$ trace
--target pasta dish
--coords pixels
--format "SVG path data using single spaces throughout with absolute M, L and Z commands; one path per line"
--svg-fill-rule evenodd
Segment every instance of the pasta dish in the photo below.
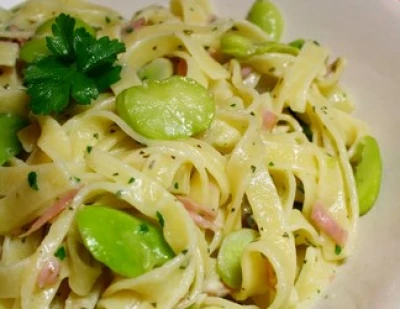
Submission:
M 9 10 L 0 10 L 0 231 L 0 308 L 29 309 L 58 308 L 166 308 L 308 308 L 324 295 L 338 268 L 352 252 L 356 243 L 358 218 L 370 209 L 378 196 L 382 169 L 379 147 L 365 123 L 352 116 L 354 101 L 341 83 L 345 58 L 332 59 L 328 49 L 313 39 L 300 39 L 287 43 L 282 42 L 283 21 L 277 6 L 266 0 L 256 0 L 242 20 L 218 17 L 207 0 L 172 0 L 164 6 L 150 5 L 125 18 L 112 9 L 80 0 L 29 0 Z

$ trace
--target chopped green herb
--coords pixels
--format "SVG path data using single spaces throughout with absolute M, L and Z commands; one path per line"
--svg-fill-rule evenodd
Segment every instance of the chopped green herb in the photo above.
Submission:
M 194 32 L 191 30 L 183 30 L 184 34 L 186 35 L 190 35 Z
M 76 183 L 80 183 L 81 181 L 81 179 L 75 176 L 73 178 Z
M 128 182 L 128 184 L 131 184 L 135 182 L 135 178 L 133 177 L 131 177 Z
M 297 190 L 301 193 L 304 194 L 305 193 L 304 186 L 302 182 L 299 182 L 297 186 Z
M 179 184 L 180 183 L 176 182 L 174 184 L 174 189 L 178 190 L 179 188 Z
M 162 227 L 164 227 L 165 223 L 165 221 L 163 215 L 158 211 L 157 210 L 156 215 L 161 226 Z
M 268 166 L 270 167 L 274 167 L 275 166 L 274 162 L 270 161 L 272 162 L 269 162 Z
M 139 228 L 139 232 L 144 234 L 148 232 L 149 230 L 149 228 L 147 224 L 144 223 L 140 225 Z
M 288 238 L 289 236 L 290 235 L 286 232 L 284 232 L 283 237 Z
M 54 256 L 58 258 L 59 260 L 63 261 L 66 257 L 66 251 L 64 246 L 60 246 L 54 254 Z
M 109 16 L 105 16 L 105 20 L 108 25 L 111 21 L 110 17 Z
M 100 134 L 96 133 L 92 136 L 96 139 L 99 139 L 99 135 Z
M 37 173 L 32 171 L 28 175 L 28 181 L 29 185 L 33 190 L 38 191 L 39 189 L 37 181 Z
M 233 107 L 236 107 L 236 104 L 234 103 L 229 106 Z
M 125 51 L 125 45 L 117 40 L 110 40 L 109 36 L 97 39 L 84 28 L 74 29 L 77 20 L 66 14 L 60 14 L 52 26 L 53 35 L 45 38 L 50 55 L 36 59 L 24 70 L 24 81 L 27 87 L 27 93 L 30 97 L 30 109 L 36 114 L 44 115 L 63 111 L 72 100 L 81 105 L 88 105 L 104 91 L 120 79 L 121 66 L 114 64 L 119 54 Z
M 183 251 L 182 249 L 182 254 L 186 255 L 188 252 L 187 248 L 186 250 L 185 248 Z
M 302 128 L 304 134 L 310 142 L 312 141 L 313 137 L 313 133 L 311 129 L 309 124 L 308 124 L 301 119 L 299 117 L 296 113 L 290 110 L 289 112 L 298 122 Z
M 256 166 L 252 165 L 251 168 L 252 172 L 254 173 L 256 170 Z
M 122 190 L 118 190 L 115 194 L 117 198 L 121 198 L 124 193 L 124 191 Z
M 336 255 L 340 255 L 342 251 L 342 247 L 338 245 L 336 245 L 335 248 L 335 253 Z
M 119 176 L 119 173 L 117 172 L 112 175 L 114 176 Z

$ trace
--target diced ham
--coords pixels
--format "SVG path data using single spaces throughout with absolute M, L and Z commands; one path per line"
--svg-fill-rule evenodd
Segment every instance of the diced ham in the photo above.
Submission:
M 202 216 L 207 217 L 205 218 L 210 219 L 214 220 L 217 216 L 216 212 L 212 210 L 206 206 L 195 202 L 193 200 L 183 196 L 176 196 L 179 201 L 183 204 L 186 209 L 186 210 L 197 213 Z
M 276 288 L 277 283 L 277 279 L 276 274 L 270 262 L 268 260 L 266 264 L 267 279 L 267 283 L 269 288 L 273 290 L 277 289 Z
M 210 15 L 209 15 L 208 19 L 208 23 L 212 23 L 216 21 L 217 19 L 217 15 L 213 14 L 212 14 Z
M 271 131 L 275 126 L 277 122 L 278 118 L 276 114 L 268 110 L 264 110 L 262 115 L 263 119 L 263 127 L 269 131 Z
M 136 20 L 131 21 L 128 25 L 124 27 L 123 32 L 126 33 L 130 33 L 139 30 L 144 27 L 146 26 L 147 22 L 145 18 L 141 18 Z
M 11 37 L 2 37 L 0 40 L 1 41 L 12 42 L 16 42 L 22 45 L 28 41 L 31 36 L 31 34 L 30 33 L 26 31 L 22 31 L 18 26 L 14 25 L 11 25 L 7 27 L 7 32 L 13 33 Z
M 242 67 L 241 71 L 241 75 L 243 79 L 250 75 L 251 74 L 253 70 L 252 67 L 248 66 L 243 66 L 245 67 Z
M 138 30 L 144 27 L 146 24 L 147 23 L 145 18 L 140 18 L 140 19 L 132 21 L 131 25 L 134 30 Z
M 188 212 L 191 217 L 196 224 L 198 226 L 201 228 L 215 231 L 219 229 L 220 225 L 215 222 L 216 217 L 216 213 L 207 207 L 199 204 L 185 197 L 181 196 L 177 196 L 178 199 L 183 205 Z
M 334 240 L 336 244 L 340 245 L 344 245 L 346 243 L 348 235 L 347 231 L 342 228 L 339 224 L 330 214 L 321 202 L 317 201 L 313 206 L 311 216 L 312 220 L 315 222 L 316 226 Z
M 201 229 L 216 231 L 220 228 L 220 225 L 216 224 L 215 222 L 205 218 L 202 216 L 194 212 L 188 211 L 189 214 L 198 227 L 203 228 Z
M 54 257 L 52 257 L 45 261 L 45 262 L 42 269 L 41 269 L 37 278 L 37 282 L 38 286 L 42 289 L 47 286 L 50 286 L 56 283 L 60 272 L 61 267 L 60 263 L 58 259 Z
M 35 221 L 27 232 L 21 235 L 21 237 L 25 237 L 36 231 L 49 222 L 62 212 L 70 203 L 78 192 L 80 190 L 78 189 L 74 189 L 70 191 L 69 191 L 56 202 L 49 208 L 48 208 L 44 214 Z
M 185 77 L 187 74 L 188 70 L 188 66 L 186 60 L 182 58 L 174 58 L 172 59 L 174 66 L 174 70 L 175 74 L 181 76 Z

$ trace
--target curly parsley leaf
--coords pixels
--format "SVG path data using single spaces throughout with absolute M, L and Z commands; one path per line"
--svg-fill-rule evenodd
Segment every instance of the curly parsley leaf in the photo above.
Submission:
M 24 72 L 24 80 L 27 87 L 27 94 L 31 97 L 30 108 L 36 114 L 43 114 L 60 113 L 67 107 L 72 98 L 77 104 L 86 105 L 90 104 L 92 100 L 97 98 L 101 92 L 106 91 L 113 84 L 120 79 L 121 66 L 114 64 L 119 54 L 125 51 L 125 45 L 117 40 L 111 40 L 107 36 L 97 39 L 83 28 L 74 30 L 76 19 L 62 13 L 56 19 L 52 27 L 53 36 L 46 38 L 48 50 L 52 52 L 50 56 L 40 58 L 28 65 Z

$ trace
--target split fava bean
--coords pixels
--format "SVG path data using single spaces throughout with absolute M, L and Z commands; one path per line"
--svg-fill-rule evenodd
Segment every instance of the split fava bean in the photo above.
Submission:
M 155 80 L 159 80 L 168 78 L 172 76 L 174 70 L 172 62 L 170 60 L 163 58 L 156 58 L 138 71 L 138 75 L 141 80 L 147 80 L 145 79 Z
M 43 23 L 43 24 L 38 27 L 33 38 L 22 46 L 20 50 L 20 58 L 24 61 L 28 63 L 32 62 L 39 57 L 43 57 L 48 56 L 50 52 L 47 47 L 46 36 L 52 36 L 52 26 L 55 21 L 55 17 Z M 93 36 L 95 36 L 95 29 L 83 21 L 75 17 L 75 29 L 83 28 Z
M 169 140 L 188 137 L 208 129 L 215 115 L 215 103 L 212 97 L 206 88 L 190 78 L 177 76 L 173 76 L 169 78 L 161 80 L 148 80 L 144 81 L 143 85 L 135 86 L 125 90 L 117 96 L 116 103 L 116 109 L 121 118 L 137 132 L 142 135 L 148 138 L 164 140 Z
M 164 239 L 162 229 L 147 220 L 135 217 L 122 211 L 103 206 L 96 205 L 83 207 L 77 214 L 77 223 L 80 234 L 86 247 L 91 253 L 95 259 L 101 262 L 115 272 L 123 276 L 133 278 L 141 275 L 157 267 L 161 266 L 174 257 L 174 253 L 168 244 Z
M 357 161 L 354 167 L 354 173 L 359 202 L 359 211 L 360 215 L 366 214 L 373 206 L 379 194 L 382 175 L 382 160 L 378 143 L 377 143 L 376 139 L 371 136 L 364 136 L 359 142 L 356 153 L 357 153 Z
M 19 116 L 11 114 L 0 114 L 0 167 L 10 158 L 18 154 L 21 150 L 21 145 L 19 141 L 16 133 L 27 125 L 27 121 Z
M 278 41 L 281 37 L 283 31 L 284 23 L 283 18 L 277 7 L 274 4 L 267 0 L 256 0 L 252 6 L 248 14 L 247 19 L 254 24 L 258 26 L 265 32 L 269 35 L 272 41 Z
M 255 55 L 267 53 L 285 53 L 295 55 L 299 54 L 299 49 L 293 46 L 282 43 L 270 41 L 258 43 L 254 42 L 250 39 L 242 35 L 232 32 L 226 32 L 221 38 L 221 50 L 224 54 L 238 58 L 247 58 Z
M 235 289 L 240 288 L 242 281 L 242 275 L 241 260 L 245 247 L 251 242 L 258 238 L 258 234 L 255 230 L 249 229 L 242 229 L 237 231 L 230 233 L 225 237 L 222 243 L 218 254 L 217 261 L 217 270 L 219 275 L 224 283 L 228 286 Z

